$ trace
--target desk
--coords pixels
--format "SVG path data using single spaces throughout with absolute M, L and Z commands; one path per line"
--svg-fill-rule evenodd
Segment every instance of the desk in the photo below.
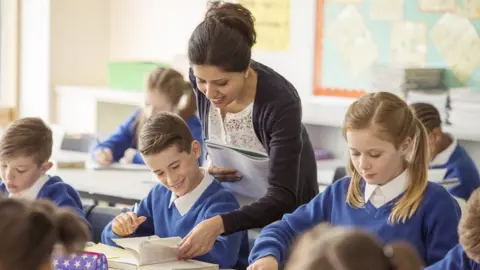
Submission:
M 80 193 L 81 197 L 102 201 L 106 201 L 110 203 L 133 204 L 143 199 L 157 182 L 150 171 L 104 170 L 80 169 L 67 169 L 59 168 L 51 170 L 50 174 L 60 176 L 64 182 L 69 184 Z M 59 151 L 58 160 L 86 160 L 89 154 L 81 153 L 77 153 L 66 151 Z

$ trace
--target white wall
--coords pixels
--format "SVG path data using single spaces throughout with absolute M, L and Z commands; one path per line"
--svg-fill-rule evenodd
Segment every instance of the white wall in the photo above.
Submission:
M 21 27 L 20 68 L 20 76 L 19 117 L 34 116 L 40 117 L 46 121 L 50 121 L 50 99 L 51 95 L 50 86 L 50 0 L 22 0 L 21 5 Z

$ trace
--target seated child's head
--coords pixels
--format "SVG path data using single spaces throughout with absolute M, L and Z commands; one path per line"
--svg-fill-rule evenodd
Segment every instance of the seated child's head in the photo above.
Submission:
M 166 112 L 162 112 L 148 119 L 142 128 L 140 134 L 139 149 L 147 166 L 155 173 L 162 184 L 164 185 L 178 196 L 182 196 L 193 190 L 203 179 L 203 175 L 198 166 L 198 159 L 201 153 L 201 146 L 199 142 L 194 140 L 184 120 L 177 115 Z
M 1 168 L 0 170 L 2 179 L 9 193 L 14 194 L 22 192 L 30 187 L 53 166 L 49 161 L 52 151 L 52 147 L 53 141 L 52 136 L 52 132 L 48 126 L 39 118 L 22 118 L 11 123 L 7 128 L 2 136 L 0 143 L 0 158 Z
M 51 256 L 57 244 L 61 250 L 71 253 L 83 250 L 88 239 L 88 229 L 85 223 L 75 214 L 66 209 L 61 209 L 57 208 L 50 202 L 45 200 L 29 201 L 17 199 L 12 199 L 0 198 L 0 270 L 8 270 L 12 269 L 23 270 L 41 270 L 52 269 Z
M 428 134 L 430 154 L 430 158 L 433 159 L 441 150 L 441 144 L 443 133 L 441 127 L 442 121 L 439 113 L 437 109 L 433 105 L 426 103 L 415 103 L 410 105 L 416 116 L 423 124 L 426 129 Z
M 406 243 L 393 243 L 383 247 L 380 240 L 376 239 L 373 235 L 363 231 L 351 228 L 341 227 L 332 227 L 327 224 L 321 224 L 300 237 L 297 242 L 293 247 L 292 253 L 285 268 L 287 270 L 314 270 L 318 269 L 327 270 L 404 270 L 421 269 L 422 263 L 420 258 L 413 247 Z
M 463 247 L 468 257 L 480 264 L 480 188 L 477 188 L 471 195 L 467 203 L 466 210 L 462 212 L 462 216 L 459 225 L 459 242 Z
M 405 193 L 393 209 L 390 221 L 404 221 L 413 215 L 421 200 L 427 185 L 427 172 L 429 163 L 427 137 L 425 129 L 419 120 L 415 117 L 407 104 L 400 98 L 394 94 L 386 92 L 378 92 L 365 95 L 350 105 L 345 117 L 343 133 L 349 148 L 349 158 L 348 170 L 352 178 L 347 196 L 347 202 L 354 207 L 362 207 L 364 202 L 361 187 L 361 177 L 369 184 L 380 185 L 386 184 L 399 175 L 406 169 L 408 170 L 408 184 Z
M 177 111 L 177 107 L 186 93 L 193 91 L 190 85 L 178 71 L 170 68 L 158 67 L 149 74 L 146 81 L 146 102 L 144 111 L 146 119 L 161 112 L 173 112 Z

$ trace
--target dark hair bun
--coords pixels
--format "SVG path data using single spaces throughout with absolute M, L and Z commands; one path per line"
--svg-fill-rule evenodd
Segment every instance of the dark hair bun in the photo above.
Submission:
M 209 3 L 209 8 L 205 16 L 205 21 L 210 22 L 219 22 L 241 33 L 250 47 L 252 47 L 256 42 L 256 33 L 254 27 L 254 23 L 255 19 L 250 11 L 241 5 L 227 2 L 219 1 L 214 1 Z

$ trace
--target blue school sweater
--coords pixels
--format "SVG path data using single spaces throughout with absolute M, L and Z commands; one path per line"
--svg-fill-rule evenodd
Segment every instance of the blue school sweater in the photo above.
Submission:
M 426 268 L 426 270 L 459 270 L 463 269 L 474 270 L 480 270 L 480 265 L 468 257 L 464 251 L 462 246 L 459 244 L 447 253 L 444 259 Z
M 183 217 L 178 211 L 174 203 L 169 206 L 172 192 L 162 185 L 158 184 L 150 191 L 146 198 L 141 201 L 138 207 L 137 215 L 147 217 L 146 221 L 142 223 L 132 237 L 156 235 L 162 238 L 171 237 L 179 237 L 183 238 L 198 224 L 204 220 L 220 214 L 230 212 L 239 208 L 239 205 L 234 196 L 217 182 L 213 181 L 196 201 L 188 212 Z M 194 259 L 202 261 L 219 264 L 220 268 L 233 268 L 234 265 L 239 266 L 246 266 L 248 254 L 248 241 L 247 232 L 245 231 L 223 236 L 219 236 L 210 252 Z M 102 242 L 106 244 L 116 246 L 111 238 L 121 238 L 112 231 L 112 222 L 110 222 L 103 231 L 102 236 Z
M 49 176 L 49 178 L 40 190 L 37 196 L 37 200 L 40 199 L 47 199 L 51 201 L 56 205 L 60 207 L 68 207 L 75 211 L 80 217 L 84 218 L 83 206 L 79 195 L 77 191 L 67 183 L 63 182 L 61 178 L 57 176 Z M 9 194 L 4 183 L 0 183 L 0 192 L 1 192 L 8 196 Z M 91 230 L 90 224 L 85 220 L 85 221 Z
M 414 245 L 428 266 L 443 258 L 448 251 L 458 243 L 457 227 L 460 217 L 460 209 L 457 203 L 443 187 L 434 183 L 429 183 L 425 192 L 422 202 L 412 218 L 403 223 L 392 225 L 387 222 L 393 205 L 402 195 L 377 209 L 368 201 L 363 208 L 352 208 L 346 202 L 346 195 L 351 178 L 346 177 L 329 186 L 309 203 L 298 208 L 294 213 L 284 215 L 283 219 L 264 228 L 256 241 L 249 258 L 250 264 L 260 258 L 270 255 L 274 256 L 280 263 L 284 263 L 293 238 L 323 222 L 328 222 L 334 225 L 359 227 L 376 234 L 386 243 L 397 240 L 406 240 Z
M 136 136 L 137 130 L 137 125 L 135 122 L 142 110 L 138 109 L 118 128 L 114 134 L 110 136 L 107 140 L 97 145 L 93 148 L 92 155 L 98 148 L 108 148 L 112 151 L 113 161 L 118 162 L 123 156 L 125 151 L 130 148 L 138 149 Z M 202 130 L 200 121 L 196 115 L 192 115 L 186 122 L 189 129 L 194 139 L 201 143 L 202 149 L 202 154 L 199 160 L 199 166 L 202 166 L 204 150 Z M 135 164 L 145 164 L 141 155 L 138 150 L 132 161 Z
M 462 146 L 458 145 L 457 146 L 446 164 L 440 165 L 436 165 L 430 167 L 433 169 L 444 168 L 448 169 L 444 179 L 454 178 L 458 178 L 459 184 L 449 188 L 448 191 L 454 196 L 467 200 L 470 196 L 472 192 L 480 186 L 480 176 L 475 164 L 466 151 Z

